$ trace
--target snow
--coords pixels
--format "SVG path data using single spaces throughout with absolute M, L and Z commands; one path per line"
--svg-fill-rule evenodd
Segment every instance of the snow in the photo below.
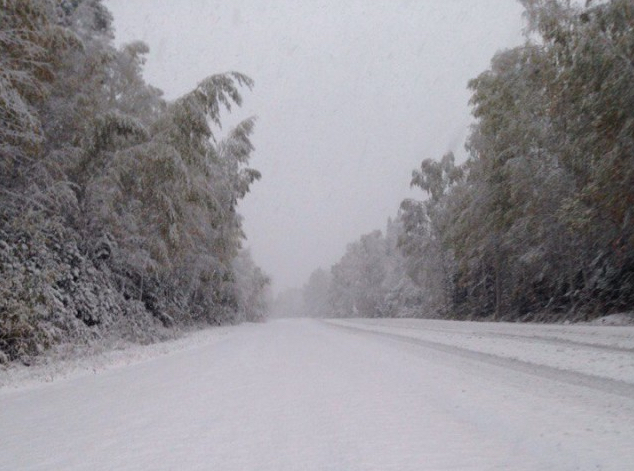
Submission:
M 627 360 L 611 352 L 631 349 L 633 327 L 494 325 L 405 320 L 348 320 L 344 321 L 282 320 L 260 324 L 246 324 L 197 334 L 189 345 L 186 339 L 129 355 L 124 351 L 110 364 L 106 357 L 91 373 L 70 374 L 47 383 L 22 385 L 22 379 L 7 380 L 0 394 L 0 470 L 112 469 L 135 470 L 418 470 L 624 470 L 634 466 L 634 394 Z M 610 375 L 597 375 L 583 366 L 593 354 L 600 351 L 612 365 Z M 587 385 L 546 374 L 555 370 L 592 379 Z M 566 359 L 559 363 L 557 351 L 546 348 L 558 344 Z M 578 355 L 576 365 L 565 349 L 574 347 Z M 534 365 L 532 371 L 515 369 L 518 363 Z M 614 384 L 625 385 L 615 393 L 609 390 Z M 513 354 L 503 352 L 515 344 Z
M 594 325 L 602 325 L 621 326 L 634 325 L 634 312 L 629 312 L 625 313 L 617 313 L 601 317 L 590 322 L 589 324 Z
M 189 332 L 185 336 L 171 340 L 147 345 L 141 345 L 120 339 L 113 339 L 96 340 L 84 345 L 61 344 L 55 347 L 45 355 L 35 358 L 33 363 L 26 365 L 20 364 L 0 365 L 0 390 L 5 389 L 23 390 L 40 386 L 44 383 L 48 383 L 62 379 L 76 378 L 95 374 L 100 371 L 121 367 L 157 358 L 157 357 L 185 349 L 200 348 L 222 339 L 232 329 L 229 327 L 216 327 L 208 329 Z
M 461 349 L 463 351 L 485 354 L 498 358 L 510 359 L 536 365 L 634 384 L 634 327 L 601 327 L 574 325 L 546 325 L 534 324 L 461 322 L 437 320 L 405 319 L 357 319 L 353 321 L 339 320 L 330 322 L 337 325 L 361 328 L 371 331 L 400 336 L 425 342 L 428 347 L 442 345 Z

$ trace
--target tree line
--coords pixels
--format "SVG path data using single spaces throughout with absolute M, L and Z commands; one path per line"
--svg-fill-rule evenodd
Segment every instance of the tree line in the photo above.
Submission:
M 148 46 L 140 41 L 114 48 L 111 14 L 100 0 L 3 0 L 0 12 L 0 362 L 36 355 L 59 342 L 82 342 L 109 336 L 145 342 L 168 336 L 179 326 L 222 323 L 261 319 L 265 311 L 264 294 L 269 280 L 241 247 L 244 236 L 237 205 L 261 174 L 248 166 L 253 147 L 250 138 L 256 120 L 248 118 L 221 136 L 221 112 L 242 104 L 241 90 L 253 87 L 251 78 L 235 72 L 210 76 L 199 83 L 194 90 L 171 102 L 162 98 L 162 91 L 144 82 L 142 70 Z
M 632 0 L 586 1 L 584 7 L 568 0 L 521 0 L 527 21 L 525 44 L 495 54 L 488 69 L 469 82 L 474 121 L 466 146 L 468 159 L 458 166 L 452 152 L 437 160 L 427 159 L 413 172 L 411 185 L 424 191 L 426 200 L 404 200 L 394 221 L 389 221 L 386 236 L 376 231 L 349 245 L 344 257 L 328 272 L 315 272 L 303 290 L 307 313 L 318 315 L 353 316 L 411 316 L 522 321 L 586 320 L 610 312 L 630 310 L 634 307 L 634 8 Z

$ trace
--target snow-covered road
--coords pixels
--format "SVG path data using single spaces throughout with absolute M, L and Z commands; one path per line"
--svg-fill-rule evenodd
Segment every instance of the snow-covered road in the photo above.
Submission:
M 346 321 L 284 320 L 225 329 L 221 337 L 210 331 L 208 340 L 136 363 L 21 389 L 0 390 L 0 470 L 286 470 L 417 470 L 634 470 L 634 328 L 499 325 L 406 320 Z

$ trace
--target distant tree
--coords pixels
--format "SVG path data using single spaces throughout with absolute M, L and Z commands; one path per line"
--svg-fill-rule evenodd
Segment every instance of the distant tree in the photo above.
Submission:
M 430 293 L 426 292 L 413 278 L 410 273 L 407 260 L 400 247 L 400 243 L 403 236 L 403 222 L 400 215 L 395 219 L 388 218 L 385 237 L 386 243 L 386 263 L 387 273 L 383 282 L 384 300 L 384 317 L 432 317 L 436 314 L 429 307 L 429 299 Z
M 241 250 L 237 257 L 233 259 L 233 270 L 235 274 L 235 283 L 236 295 L 238 302 L 238 313 L 237 320 L 243 320 L 251 322 L 263 321 L 267 317 L 270 303 L 268 289 L 270 285 L 270 278 L 254 263 L 248 250 Z
M 410 186 L 417 186 L 429 195 L 429 199 L 425 201 L 405 200 L 401 205 L 400 221 L 402 225 L 402 231 L 399 237 L 399 246 L 406 258 L 405 263 L 408 274 L 424 294 L 424 304 L 420 308 L 429 315 L 446 315 L 450 308 L 451 289 L 454 275 L 454 255 L 448 244 L 449 228 L 449 214 L 451 201 L 450 197 L 455 186 L 463 183 L 465 168 L 455 165 L 454 153 L 447 153 L 439 163 L 427 158 L 422 162 L 421 169 L 413 172 Z
M 385 308 L 384 304 L 385 296 L 383 285 L 387 272 L 386 262 L 386 248 L 385 239 L 380 231 L 375 231 L 361 237 L 359 241 L 349 244 L 345 253 L 339 262 L 332 267 L 332 273 L 330 301 L 333 311 L 333 315 L 337 317 L 382 317 Z
M 304 314 L 310 317 L 322 318 L 331 316 L 330 310 L 330 306 L 328 302 L 329 296 L 329 291 L 331 284 L 331 274 L 320 268 L 311 273 L 308 281 L 303 288 L 303 294 Z
M 270 308 L 270 316 L 278 318 L 285 318 L 304 317 L 304 308 L 302 290 L 298 288 L 291 288 L 283 291 L 278 294 L 273 301 Z
M 400 219 L 388 220 L 385 237 L 380 230 L 361 236 L 359 240 L 349 244 L 343 257 L 331 267 L 330 273 L 320 269 L 313 272 L 303 289 L 304 311 L 307 315 L 315 317 L 428 317 L 436 315 L 428 309 L 426 298 L 429 294 L 413 280 L 408 271 L 407 259 L 399 248 L 399 242 L 403 234 L 403 223 Z

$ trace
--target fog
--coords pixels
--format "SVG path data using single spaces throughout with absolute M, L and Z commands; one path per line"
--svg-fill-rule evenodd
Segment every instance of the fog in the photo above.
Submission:
M 150 46 L 144 77 L 172 99 L 190 90 L 205 76 L 234 69 L 255 79 L 254 91 L 244 91 L 244 105 L 229 118 L 228 123 L 253 115 L 259 117 L 253 139 L 256 149 L 251 165 L 264 174 L 240 206 L 249 247 L 256 262 L 272 276 L 275 291 L 302 285 L 316 267 L 329 268 L 343 253 L 347 243 L 372 230 L 384 227 L 387 218 L 396 214 L 402 198 L 423 196 L 408 189 L 411 172 L 425 158 L 439 158 L 450 149 L 464 160 L 464 142 L 471 121 L 467 81 L 486 69 L 495 51 L 521 43 L 523 22 L 519 3 L 509 0 L 336 1 L 294 2 L 239 0 L 228 2 L 193 0 L 173 2 L 110 0 L 105 3 L 113 13 L 117 45 L 139 38 Z

